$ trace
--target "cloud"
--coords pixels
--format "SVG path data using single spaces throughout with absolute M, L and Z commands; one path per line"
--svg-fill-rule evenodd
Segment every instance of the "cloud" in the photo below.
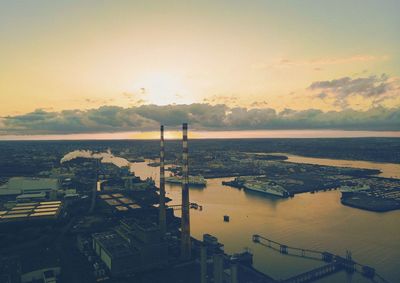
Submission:
M 200 130 L 240 130 L 263 129 L 336 129 L 359 130 L 400 130 L 400 108 L 394 108 L 374 107 L 366 111 L 358 111 L 350 109 L 325 112 L 315 109 L 310 109 L 301 111 L 290 109 L 286 109 L 280 112 L 270 108 L 249 108 L 237 107 L 231 108 L 223 104 L 213 105 L 202 103 L 185 105 L 169 105 L 165 106 L 145 105 L 128 108 L 112 106 L 107 106 L 89 110 L 67 110 L 59 112 L 49 112 L 39 109 L 28 114 L 4 117 L 0 121 L 0 131 L 1 135 L 14 134 L 56 134 L 79 133 L 110 132 L 156 130 L 161 123 L 171 127 L 177 127 L 183 122 L 189 122 L 192 128 Z M 318 85 L 335 85 L 339 83 L 324 83 Z
M 323 99 L 327 97 L 328 95 L 326 93 L 322 92 L 316 95 L 316 96 L 321 99 Z
M 238 104 L 238 97 L 234 95 L 214 95 L 203 99 L 204 104 L 205 103 L 216 104 L 224 104 L 232 107 L 233 106 L 237 106 Z
M 177 127 L 183 122 L 189 122 L 193 128 L 200 130 L 240 130 L 263 129 L 324 129 L 373 130 L 400 130 L 400 79 L 383 74 L 379 76 L 357 77 L 344 77 L 332 80 L 318 81 L 313 82 L 300 94 L 290 93 L 287 98 L 291 100 L 291 104 L 306 106 L 297 110 L 288 108 L 281 111 L 271 108 L 270 101 L 265 100 L 245 102 L 240 103 L 238 99 L 232 95 L 219 96 L 215 95 L 210 97 L 202 103 L 171 105 L 162 106 L 145 104 L 143 100 L 127 108 L 115 106 L 104 106 L 87 110 L 66 110 L 57 112 L 50 109 L 38 109 L 28 114 L 17 114 L 0 118 L 0 135 L 13 135 L 89 133 L 155 130 L 162 124 L 171 127 Z M 136 101 L 135 94 L 125 93 L 122 96 Z M 307 109 L 307 105 L 315 102 L 318 109 Z M 331 109 L 336 111 L 323 111 L 319 109 Z
M 380 94 L 385 92 L 389 86 L 387 82 L 388 78 L 384 73 L 379 77 L 375 76 L 371 76 L 366 78 L 361 78 L 353 79 L 346 77 L 329 81 L 318 81 L 311 84 L 309 88 L 312 89 L 326 89 L 335 91 L 341 93 L 346 96 L 355 93 L 361 94 L 367 97 L 380 95 Z
M 112 132 L 120 130 L 136 128 L 144 129 L 148 128 L 152 128 L 158 125 L 155 121 L 149 120 L 132 111 L 132 109 L 125 109 L 113 106 L 104 106 L 97 109 L 93 109 L 84 111 L 80 110 L 67 110 L 59 112 L 47 112 L 40 109 L 30 113 L 22 115 L 12 116 L 6 117 L 2 119 L 2 126 L 0 129 L 0 133 L 30 134 L 69 133 L 103 132 Z
M 344 57 L 321 58 L 309 60 L 300 60 L 280 59 L 276 64 L 282 67 L 301 66 L 317 66 L 332 65 L 347 64 L 359 62 L 383 61 L 384 61 L 390 58 L 386 55 L 381 56 L 367 55 L 352 55 L 354 56 Z
M 351 105 L 351 101 L 358 98 L 363 100 L 364 103 L 368 103 L 372 106 L 377 107 L 386 100 L 395 98 L 400 96 L 400 80 L 397 78 L 391 78 L 385 74 L 379 76 L 373 75 L 374 76 L 356 78 L 344 77 L 328 81 L 315 81 L 307 88 L 312 91 L 317 91 L 314 96 L 321 99 L 329 98 L 333 100 L 333 104 L 342 108 L 347 108 Z
M 378 62 L 387 61 L 390 57 L 387 55 L 383 55 L 379 56 L 364 54 L 359 54 L 345 57 L 330 57 L 310 59 L 306 60 L 306 59 L 302 60 L 285 58 L 280 58 L 275 60 L 271 63 L 258 63 L 253 65 L 254 69 L 277 68 L 285 68 L 306 67 L 310 67 L 317 71 L 321 71 L 323 66 L 341 65 L 348 64 L 360 63 L 365 62 Z

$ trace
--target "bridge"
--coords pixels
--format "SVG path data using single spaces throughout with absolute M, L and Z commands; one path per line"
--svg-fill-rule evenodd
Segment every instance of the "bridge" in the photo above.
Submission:
M 375 269 L 371 267 L 357 263 L 353 259 L 350 251 L 346 251 L 346 257 L 342 257 L 326 251 L 320 251 L 316 250 L 299 248 L 286 245 L 256 234 L 252 238 L 253 242 L 257 243 L 266 247 L 270 248 L 283 254 L 299 257 L 323 261 L 327 263 L 326 265 L 314 269 L 287 279 L 282 281 L 285 283 L 300 283 L 311 282 L 321 278 L 343 270 L 347 271 L 349 273 L 357 272 L 374 282 L 389 283 L 383 277 L 376 273 Z

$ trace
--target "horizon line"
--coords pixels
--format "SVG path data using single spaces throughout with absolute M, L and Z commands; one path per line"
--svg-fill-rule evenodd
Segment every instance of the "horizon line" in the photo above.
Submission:
M 356 130 L 303 129 L 299 130 L 219 130 L 221 131 L 191 130 L 188 137 L 193 140 L 208 139 L 258 139 L 281 138 L 305 139 L 318 138 L 400 138 L 400 131 Z M 15 135 L 0 135 L 0 141 L 53 141 L 90 140 L 94 141 L 99 140 L 159 140 L 159 131 L 153 131 L 136 131 L 108 133 L 101 132 L 97 133 L 82 133 L 60 134 Z M 165 131 L 165 140 L 177 140 L 181 139 L 181 131 L 175 130 Z

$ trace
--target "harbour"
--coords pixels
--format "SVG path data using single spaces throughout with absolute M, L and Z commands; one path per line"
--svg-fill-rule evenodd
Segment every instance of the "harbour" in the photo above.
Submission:
M 294 245 L 312 249 L 328 250 L 338 254 L 344 255 L 347 249 L 353 252 L 353 258 L 367 265 L 372 266 L 390 282 L 395 282 L 400 276 L 395 260 L 400 257 L 400 238 L 397 234 L 397 228 L 400 224 L 400 211 L 394 211 L 383 213 L 370 212 L 347 207 L 341 204 L 340 199 L 341 195 L 339 191 L 318 192 L 314 194 L 304 193 L 288 199 L 277 199 L 249 191 L 236 189 L 222 186 L 222 181 L 229 181 L 233 178 L 207 179 L 207 184 L 206 188 L 190 187 L 191 201 L 197 203 L 202 206 L 202 210 L 190 210 L 192 226 L 192 235 L 199 240 L 204 233 L 209 233 L 218 237 L 220 241 L 224 243 L 226 252 L 233 253 L 239 252 L 238 247 L 249 248 L 254 254 L 254 265 L 257 269 L 270 275 L 275 279 L 284 279 L 317 267 L 322 264 L 313 260 L 301 259 L 286 256 L 267 250 L 256 245 L 252 241 L 252 234 L 267 235 L 272 238 Z M 342 282 L 371 282 L 358 274 L 349 275 L 343 271 L 320 280 L 326 283 Z M 146 162 L 140 163 L 131 163 L 131 170 L 143 178 L 154 176 L 158 182 L 158 167 L 148 167 Z M 169 205 L 180 204 L 181 185 L 166 184 L 166 196 L 172 199 Z M 230 215 L 230 222 L 223 222 L 223 215 Z

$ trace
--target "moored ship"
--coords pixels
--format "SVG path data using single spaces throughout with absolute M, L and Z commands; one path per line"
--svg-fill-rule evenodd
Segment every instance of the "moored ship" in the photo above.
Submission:
M 288 191 L 286 190 L 281 186 L 267 182 L 253 181 L 251 182 L 245 182 L 243 185 L 244 188 L 248 190 L 254 191 L 271 195 L 284 198 L 288 198 L 290 196 Z

